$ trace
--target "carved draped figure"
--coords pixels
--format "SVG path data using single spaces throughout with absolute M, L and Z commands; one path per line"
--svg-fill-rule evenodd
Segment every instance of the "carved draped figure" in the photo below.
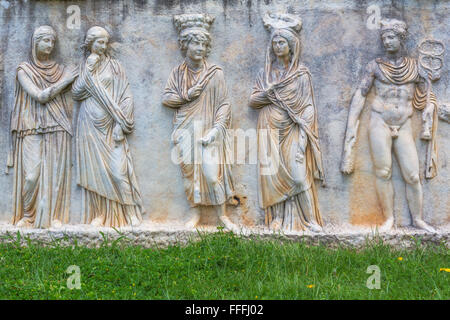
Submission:
M 124 133 L 131 133 L 134 128 L 134 109 L 133 100 L 124 70 L 118 61 L 106 56 L 92 72 L 84 64 L 81 68 L 80 75 L 74 84 L 72 90 L 74 99 L 81 101 L 80 109 L 78 118 L 76 138 L 77 184 L 83 188 L 83 206 L 84 222 L 88 223 L 97 218 L 101 218 L 101 225 L 105 226 L 118 227 L 130 224 L 135 219 L 140 221 L 143 210 L 141 196 L 134 171 L 130 149 L 126 137 L 121 141 L 115 141 L 113 137 L 113 130 L 116 125 L 120 125 Z
M 311 76 L 307 68 L 299 63 L 300 41 L 292 31 L 285 29 L 274 31 L 272 38 L 278 35 L 291 39 L 291 60 L 288 70 L 282 74 L 271 67 L 275 58 L 271 48 L 271 41 L 266 57 L 265 67 L 258 75 L 251 99 L 259 109 L 258 128 L 259 195 L 260 205 L 265 211 L 265 221 L 268 226 L 276 219 L 280 220 L 282 229 L 298 231 L 304 230 L 309 227 L 312 223 L 322 225 L 322 220 L 319 208 L 316 187 L 313 179 L 324 179 L 321 152 L 319 144 L 317 118 L 317 110 L 315 104 Z M 263 94 L 271 86 L 275 87 L 265 98 Z
M 64 223 L 68 223 L 70 206 L 71 154 L 71 142 L 72 128 L 69 116 L 71 111 L 62 92 L 44 105 L 40 103 L 24 90 L 19 81 L 18 74 L 21 70 L 39 90 L 43 90 L 55 84 L 63 77 L 64 67 L 52 61 L 44 64 L 36 58 L 36 42 L 33 36 L 31 55 L 29 61 L 21 63 L 17 69 L 15 88 L 15 100 L 14 107 L 11 117 L 11 149 L 8 159 L 8 167 L 14 166 L 13 213 L 13 223 L 15 224 L 23 219 L 24 225 L 39 228 L 50 227 L 54 220 Z
M 185 62 L 174 69 L 169 78 L 164 93 L 164 104 L 169 107 L 176 108 L 174 116 L 174 130 L 172 136 L 172 140 L 178 152 L 180 165 L 184 179 L 185 191 L 191 206 L 204 205 L 221 205 L 231 198 L 234 194 L 231 166 L 232 157 L 231 152 L 229 132 L 231 121 L 231 107 L 228 100 L 227 90 L 222 69 L 218 66 L 204 61 L 203 68 L 196 72 L 190 70 Z M 204 174 L 205 152 L 212 155 L 217 166 L 216 174 L 213 178 Z M 217 128 L 219 133 L 214 143 L 204 148 L 198 140 L 206 135 L 213 128 Z M 189 102 L 188 90 L 197 84 L 201 85 L 203 90 L 199 97 Z

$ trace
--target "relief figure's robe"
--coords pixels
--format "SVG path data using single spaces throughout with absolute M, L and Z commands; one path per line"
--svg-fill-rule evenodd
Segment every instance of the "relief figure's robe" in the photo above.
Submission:
M 192 206 L 201 205 L 221 205 L 230 199 L 234 194 L 231 166 L 232 159 L 229 134 L 228 130 L 231 124 L 231 107 L 228 100 L 226 86 L 222 69 L 216 65 L 211 65 L 205 62 L 202 69 L 197 72 L 190 70 L 185 62 L 172 71 L 166 86 L 163 99 L 166 106 L 175 108 L 174 121 L 174 130 L 172 136 L 172 140 L 178 151 L 180 164 L 184 180 L 185 190 L 188 200 Z M 204 174 L 205 151 L 213 156 L 214 162 L 217 166 L 213 177 Z M 212 128 L 216 128 L 219 133 L 214 143 L 204 147 L 198 140 L 205 136 Z M 202 93 L 196 98 L 190 101 L 187 94 L 188 90 L 198 83 L 203 87 Z
M 72 90 L 75 100 L 81 101 L 76 138 L 77 182 L 83 189 L 83 206 L 84 222 L 89 223 L 96 218 L 101 218 L 103 226 L 119 227 L 130 224 L 133 218 L 140 220 L 143 212 L 141 196 L 134 170 L 131 154 L 125 135 L 122 141 L 114 141 L 113 132 L 116 125 L 120 125 L 125 134 L 131 133 L 134 128 L 134 109 L 133 100 L 125 73 L 119 62 L 107 56 L 94 71 L 89 71 L 86 66 L 82 66 L 79 78 L 74 84 Z

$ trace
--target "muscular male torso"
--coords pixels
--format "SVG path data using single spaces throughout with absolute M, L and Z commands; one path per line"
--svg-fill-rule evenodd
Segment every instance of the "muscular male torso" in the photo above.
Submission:
M 398 85 L 391 82 L 386 78 L 380 69 L 377 62 L 374 60 L 368 64 L 362 87 L 363 95 L 366 95 L 373 85 L 374 89 L 375 97 L 371 105 L 372 115 L 380 117 L 387 125 L 394 126 L 402 126 L 413 113 L 412 101 L 414 96 L 415 87 L 419 82 L 411 82 L 404 84 Z

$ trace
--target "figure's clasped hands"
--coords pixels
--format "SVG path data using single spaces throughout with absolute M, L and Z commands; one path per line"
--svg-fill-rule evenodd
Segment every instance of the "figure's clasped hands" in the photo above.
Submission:
M 276 84 L 270 84 L 268 88 L 265 91 L 266 96 L 273 95 L 274 93 L 275 88 L 276 90 Z
M 113 130 L 113 140 L 116 142 L 120 142 L 124 140 L 124 134 L 122 129 L 120 125 L 121 124 L 116 123 Z
M 67 84 L 68 84 L 72 83 L 79 74 L 78 67 L 76 66 L 70 66 L 64 71 L 63 80 Z
M 95 53 L 91 53 L 89 57 L 87 58 L 86 62 L 86 66 L 88 70 L 92 72 L 96 68 L 98 63 L 100 59 L 100 57 L 99 55 Z

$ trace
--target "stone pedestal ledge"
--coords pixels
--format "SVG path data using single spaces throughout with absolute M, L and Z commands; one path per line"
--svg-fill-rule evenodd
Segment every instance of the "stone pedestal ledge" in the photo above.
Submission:
M 107 228 L 100 228 L 84 225 L 68 225 L 58 229 L 21 229 L 9 224 L 0 224 L 0 243 L 13 243 L 19 241 L 23 245 L 27 245 L 28 241 L 45 246 L 71 246 L 75 244 L 92 248 L 100 246 L 106 242 L 110 244 L 115 242 L 124 245 L 134 245 L 149 248 L 163 248 L 173 245 L 185 245 L 191 241 L 199 241 L 203 235 L 218 232 L 218 228 L 208 227 L 203 227 L 195 229 L 187 229 L 182 226 L 146 223 L 138 227 L 129 227 L 117 229 Z M 344 247 L 351 248 L 362 248 L 369 242 L 382 242 L 396 248 L 415 248 L 418 244 L 425 245 L 445 245 L 448 249 L 450 245 L 450 233 L 449 228 L 440 228 L 438 233 L 429 233 L 410 227 L 397 228 L 389 232 L 379 233 L 376 229 L 339 226 L 339 232 L 332 226 L 328 226 L 323 233 L 299 232 L 286 233 L 272 232 L 264 228 L 233 230 L 232 231 L 244 238 L 254 240 L 269 240 L 301 242 L 311 245 L 322 245 L 332 248 Z M 221 232 L 230 232 L 226 228 Z

